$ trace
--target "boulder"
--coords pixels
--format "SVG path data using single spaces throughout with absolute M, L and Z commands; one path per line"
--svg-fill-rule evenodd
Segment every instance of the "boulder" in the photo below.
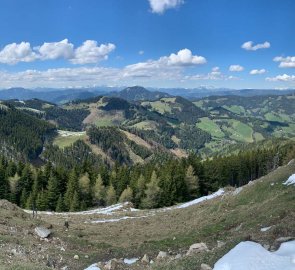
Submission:
M 212 269 L 209 265 L 205 264 L 201 264 L 201 270 L 212 270 Z
M 39 226 L 41 227 L 36 227 L 35 230 L 36 235 L 37 235 L 41 238 L 45 238 L 49 237 L 52 232 L 48 229 L 44 227 L 43 227 Z
M 205 252 L 209 251 L 209 250 L 206 244 L 204 243 L 198 243 L 191 245 L 187 253 L 187 255 L 189 255 L 203 252 L 207 251 Z
M 161 251 L 160 251 L 157 257 L 157 259 L 163 259 L 167 257 L 168 256 L 167 252 Z

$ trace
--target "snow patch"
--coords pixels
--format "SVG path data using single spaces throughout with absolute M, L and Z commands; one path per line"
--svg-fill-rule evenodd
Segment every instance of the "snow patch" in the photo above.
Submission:
M 138 258 L 130 258 L 132 259 L 125 258 L 124 261 L 124 263 L 130 265 L 135 263 L 140 259 Z
M 275 252 L 270 252 L 263 248 L 260 244 L 253 242 L 248 241 L 246 242 L 242 242 L 240 243 L 217 262 L 214 266 L 214 270 L 280 270 L 295 270 L 295 241 L 287 242 L 282 244 L 280 248 Z
M 124 217 L 113 219 L 101 219 L 89 221 L 84 222 L 87 223 L 107 223 L 118 222 L 122 220 L 132 219 L 136 219 L 145 218 L 149 216 L 137 216 L 133 217 L 129 216 L 124 216 Z
M 270 227 L 265 227 L 260 229 L 261 232 L 265 232 L 272 228 L 272 226 L 268 226 Z
M 193 205 L 198 204 L 204 201 L 216 198 L 217 197 L 223 195 L 225 191 L 223 189 L 219 189 L 218 191 L 214 193 L 207 196 L 204 196 L 194 200 L 180 205 L 175 207 L 177 209 L 179 209 L 186 208 Z
M 96 262 L 95 264 L 93 264 L 83 270 L 101 270 L 98 266 Z
M 287 181 L 283 183 L 283 184 L 287 186 L 291 185 L 295 185 L 295 174 L 294 174 L 290 176 Z

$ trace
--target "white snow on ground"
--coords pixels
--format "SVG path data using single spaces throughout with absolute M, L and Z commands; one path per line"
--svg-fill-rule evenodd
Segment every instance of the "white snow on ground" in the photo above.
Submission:
M 289 186 L 290 185 L 295 185 L 295 174 L 294 174 L 292 175 L 291 175 L 287 181 L 282 184 Z
M 265 227 L 260 229 L 261 232 L 265 232 L 272 228 L 272 226 L 268 226 L 270 227 Z
M 215 264 L 214 270 L 295 270 L 295 241 L 287 242 L 282 244 L 278 251 L 274 252 L 270 252 L 262 247 L 260 244 L 253 242 L 248 241 L 246 242 L 242 242 L 230 251 Z
M 113 219 L 102 219 L 87 221 L 84 222 L 87 223 L 103 223 L 118 222 L 122 220 L 131 219 L 136 219 L 145 218 L 149 216 L 135 216 L 136 217 L 128 216 L 124 216 L 124 217 Z M 152 215 L 148 215 L 150 216 Z
M 225 191 L 223 189 L 219 189 L 218 191 L 210 195 L 201 197 L 192 201 L 176 206 L 175 208 L 179 209 L 180 208 L 186 208 L 193 205 L 198 204 L 204 201 L 212 199 L 222 195 Z
M 135 263 L 140 259 L 138 258 L 130 258 L 132 259 L 125 258 L 124 261 L 124 263 L 130 265 Z
M 95 264 L 93 264 L 90 266 L 84 269 L 85 270 L 102 270 L 97 266 L 96 262 Z
M 128 208 L 128 210 L 124 210 L 125 207 L 128 206 L 128 203 L 121 203 L 110 206 L 102 208 L 98 208 L 90 210 L 77 212 L 60 212 L 43 211 L 39 211 L 39 213 L 49 215 L 90 215 L 97 214 L 112 215 L 113 213 L 114 212 L 123 210 L 124 211 L 129 211 L 133 212 L 138 211 L 140 210 L 133 208 Z M 23 210 L 26 212 L 31 214 L 33 212 L 30 210 Z

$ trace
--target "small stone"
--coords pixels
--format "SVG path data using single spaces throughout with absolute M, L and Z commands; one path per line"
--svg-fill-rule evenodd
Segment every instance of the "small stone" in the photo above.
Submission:
M 112 259 L 106 263 L 105 268 L 107 270 L 113 270 L 117 268 L 118 263 L 116 259 Z
M 217 247 L 220 248 L 224 246 L 225 244 L 225 242 L 217 240 Z
M 87 255 L 83 256 L 87 259 L 90 257 Z
M 201 270 L 212 270 L 212 269 L 209 265 L 205 264 L 201 264 Z
M 149 263 L 150 261 L 149 257 L 146 253 L 141 260 L 141 262 L 145 263 Z
M 183 257 L 182 256 L 181 254 L 177 254 L 175 257 L 175 259 L 179 259 Z
M 204 243 L 197 243 L 192 245 L 191 245 L 187 253 L 187 255 L 195 254 L 196 253 L 200 253 L 206 251 L 206 252 L 209 251 L 209 250 L 206 244 Z
M 270 250 L 270 245 L 266 244 L 263 244 L 263 246 L 266 250 Z
M 78 255 L 74 255 L 74 259 L 77 260 L 79 260 L 79 256 Z
M 63 247 L 60 248 L 61 251 L 65 251 L 65 248 Z
M 157 259 L 162 259 L 167 257 L 168 256 L 167 253 L 168 252 L 160 251 L 157 257 Z

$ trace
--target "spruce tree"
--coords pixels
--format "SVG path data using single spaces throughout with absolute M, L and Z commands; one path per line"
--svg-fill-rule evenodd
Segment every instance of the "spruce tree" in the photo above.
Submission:
M 61 212 L 65 211 L 65 209 L 62 195 L 60 194 L 57 202 L 55 211 L 57 212 Z
M 47 194 L 47 199 L 48 209 L 53 210 L 57 209 L 56 208 L 57 202 L 59 196 L 58 183 L 57 179 L 55 176 L 51 175 L 48 181 Z
M 71 202 L 70 209 L 70 211 L 74 212 L 75 211 L 79 211 L 81 209 L 80 202 L 79 193 L 76 191 L 75 190 L 73 198 Z

